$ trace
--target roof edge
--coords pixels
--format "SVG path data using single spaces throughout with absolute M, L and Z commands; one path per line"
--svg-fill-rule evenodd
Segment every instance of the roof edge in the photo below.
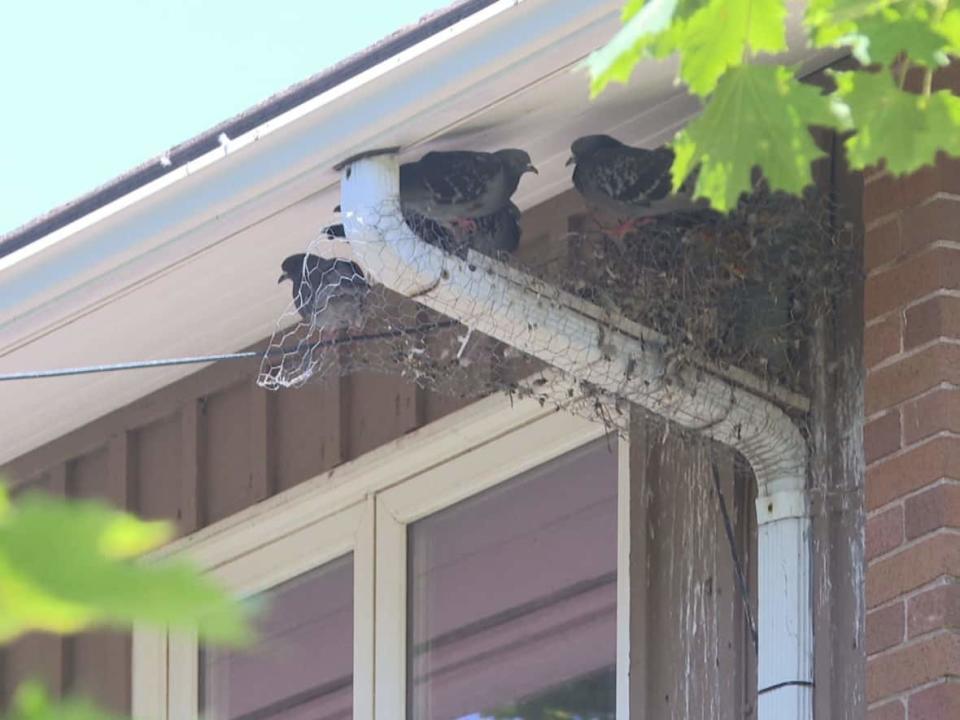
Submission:
M 0 235 L 0 258 L 15 252 L 167 174 L 219 147 L 222 133 L 232 138 L 242 135 L 433 36 L 494 4 L 498 0 L 461 0 L 455 4 L 423 17 L 416 23 L 397 30 L 374 44 L 344 59 L 307 79 L 284 90 L 152 158 L 76 199 L 52 209 L 10 232 Z

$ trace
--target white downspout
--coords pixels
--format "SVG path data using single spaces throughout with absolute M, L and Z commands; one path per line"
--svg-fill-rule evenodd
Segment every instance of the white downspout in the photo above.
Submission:
M 399 175 L 396 155 L 371 153 L 348 161 L 343 167 L 341 191 L 345 230 L 354 258 L 371 277 L 388 288 L 516 348 L 601 389 L 624 398 L 686 428 L 693 429 L 741 452 L 752 465 L 758 483 L 759 581 L 758 720 L 812 720 L 813 643 L 809 508 L 806 498 L 807 445 L 790 418 L 775 405 L 703 371 L 689 373 L 684 383 L 666 382 L 662 349 L 624 332 L 605 332 L 601 349 L 597 321 L 573 308 L 542 296 L 525 283 L 475 267 L 422 241 L 404 223 L 398 204 Z

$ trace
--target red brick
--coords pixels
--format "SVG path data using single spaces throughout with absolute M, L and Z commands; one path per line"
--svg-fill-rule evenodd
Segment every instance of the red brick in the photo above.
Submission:
M 906 711 L 903 703 L 899 700 L 894 700 L 869 710 L 867 714 L 867 720 L 904 720 Z
M 864 335 L 864 361 L 867 368 L 871 368 L 889 357 L 901 352 L 902 347 L 902 319 L 899 313 L 892 313 L 865 328 Z
M 905 621 L 905 610 L 904 603 L 899 602 L 866 614 L 866 646 L 868 655 L 872 655 L 895 646 L 904 641 Z
M 907 309 L 905 313 L 904 348 L 908 350 L 941 337 L 950 338 L 960 338 L 960 297 L 937 296 Z
M 938 91 L 943 89 L 954 90 L 960 90 L 960 66 L 956 63 L 952 63 L 944 68 L 939 69 L 934 73 L 932 89 Z M 921 87 L 923 71 L 919 70 L 918 87 Z
M 897 505 L 867 519 L 865 531 L 865 548 L 867 560 L 871 560 L 894 549 L 904 542 L 904 531 L 903 510 L 902 506 Z
M 865 184 L 863 194 L 863 220 L 867 224 L 892 213 L 920 204 L 941 190 L 941 179 L 935 167 L 926 167 L 906 177 L 894 177 L 888 174 L 877 175 Z
M 943 479 L 960 479 L 960 439 L 952 437 L 937 437 L 908 449 L 898 455 L 876 462 L 867 469 L 865 495 L 867 509 L 871 511 L 878 509 L 895 499 Z
M 933 682 L 941 678 L 960 674 L 960 635 L 948 634 L 941 634 L 908 646 L 896 649 L 888 653 L 869 659 L 867 669 L 867 701 L 872 703 L 921 685 Z
M 892 555 L 871 563 L 868 569 L 866 585 L 867 608 L 873 608 L 945 576 L 960 576 L 960 536 L 940 533 L 924 539 Z
M 894 217 L 872 228 L 866 233 L 864 244 L 864 265 L 867 272 L 898 259 L 902 253 L 902 247 L 899 217 Z
M 932 389 L 942 383 L 960 384 L 960 345 L 939 343 L 930 346 L 912 355 L 875 370 L 868 371 L 865 395 L 865 411 L 868 416 L 892 407 Z
M 960 630 L 960 585 L 955 580 L 950 583 L 930 589 L 912 597 L 908 601 L 907 612 L 907 627 L 908 637 L 912 639 L 918 636 L 934 631 L 947 629 L 954 630 Z
M 899 410 L 895 409 L 876 419 L 864 425 L 864 449 L 866 462 L 871 463 L 900 449 L 901 445 L 901 423 Z
M 946 431 L 960 433 L 960 389 L 942 388 L 931 392 L 923 397 L 905 404 L 902 409 L 902 419 L 904 440 L 908 445 L 940 432 Z
M 960 209 L 960 201 L 949 197 L 938 197 L 920 206 L 911 208 L 903 212 L 900 218 L 901 235 L 900 240 L 901 252 L 908 254 L 920 251 L 931 243 L 955 241 L 959 239 L 957 220 Z
M 940 289 L 955 289 L 960 287 L 960 250 L 943 247 L 934 247 L 921 253 L 908 257 L 902 262 L 868 277 L 865 283 L 864 310 L 865 319 L 870 320 L 907 305 L 911 301 L 920 299 Z
M 947 681 L 912 694 L 909 699 L 909 720 L 948 720 L 960 718 L 960 683 L 953 681 Z
M 905 503 L 905 528 L 907 538 L 913 539 L 942 528 L 960 528 L 960 484 L 944 483 L 931 488 L 907 499 Z

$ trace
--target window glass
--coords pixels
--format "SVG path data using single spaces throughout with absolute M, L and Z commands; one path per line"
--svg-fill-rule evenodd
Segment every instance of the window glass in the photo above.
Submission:
M 201 650 L 201 715 L 207 720 L 338 720 L 352 717 L 353 641 L 353 556 L 347 556 L 313 570 L 259 595 L 265 604 L 258 620 L 257 643 L 248 651 Z
M 616 440 L 603 439 L 411 525 L 409 534 L 408 717 L 418 720 L 451 720 L 455 718 L 551 718 L 610 719 L 615 712 L 617 511 L 616 505 L 617 471 Z

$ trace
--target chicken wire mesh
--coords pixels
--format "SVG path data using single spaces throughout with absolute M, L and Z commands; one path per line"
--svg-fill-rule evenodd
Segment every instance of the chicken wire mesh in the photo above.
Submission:
M 343 226 L 331 226 L 301 254 L 285 260 L 281 280 L 290 280 L 294 298 L 280 319 L 262 362 L 258 384 L 274 390 L 363 371 L 398 375 L 427 390 L 466 400 L 498 392 L 530 397 L 601 421 L 612 429 L 625 430 L 628 404 L 616 389 L 630 384 L 631 364 L 609 363 L 618 333 L 637 338 L 660 359 L 657 385 L 687 387 L 705 367 L 716 373 L 734 367 L 751 373 L 761 385 L 806 392 L 808 339 L 815 317 L 831 309 L 848 288 L 853 257 L 849 240 L 834 230 L 829 204 L 818 196 L 794 197 L 758 190 L 729 215 L 698 211 L 666 215 L 624 228 L 609 229 L 588 214 L 572 218 L 566 236 L 550 238 L 549 261 L 523 257 L 519 213 L 511 204 L 495 216 L 459 223 L 440 223 L 391 207 L 359 221 L 382 237 L 392 237 L 402 222 L 422 241 L 410 250 L 391 285 L 408 287 L 407 298 L 381 285 L 375 272 L 352 261 L 332 258 L 331 248 L 344 240 Z M 489 307 L 504 307 L 504 297 L 493 297 L 507 286 L 543 304 L 568 309 L 571 322 L 545 326 L 529 306 L 518 306 L 494 338 L 483 332 Z M 582 330 L 585 317 L 593 333 L 589 343 L 571 343 L 570 338 Z M 549 366 L 544 357 L 563 357 L 564 373 Z M 370 257 L 371 247 L 354 255 Z

